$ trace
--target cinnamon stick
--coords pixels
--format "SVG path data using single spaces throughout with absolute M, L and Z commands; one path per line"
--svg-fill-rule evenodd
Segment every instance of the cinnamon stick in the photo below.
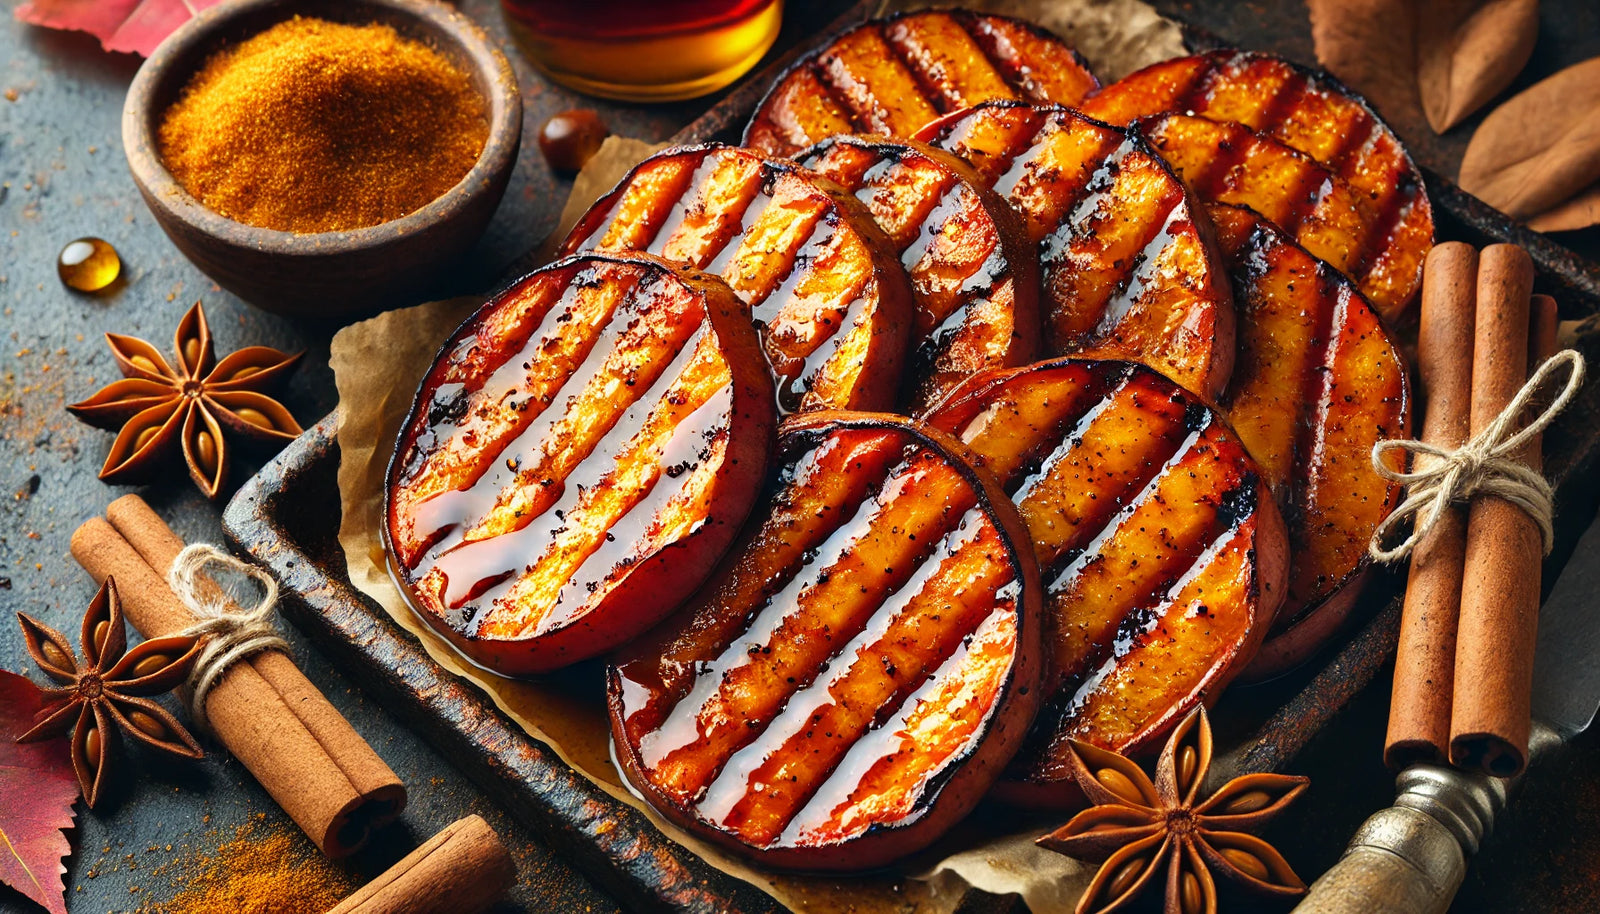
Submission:
M 407 800 L 404 784 L 283 653 L 270 650 L 231 665 L 207 697 L 206 710 L 213 734 L 252 774 L 323 852 L 333 858 L 346 856 L 365 844 L 371 828 L 396 818 Z M 93 517 L 72 535 L 71 554 L 99 582 L 115 575 L 127 619 L 147 638 L 173 634 L 197 621 L 166 584 L 165 573 L 184 544 L 141 498 L 130 495 L 117 500 L 108 509 L 109 520 Z
M 406 857 L 331 910 L 328 914 L 477 914 L 489 908 L 505 893 L 515 879 L 515 867 L 507 850 L 491 827 L 480 816 L 472 815 L 452 823 Z
M 1505 778 L 1525 768 L 1531 717 L 1531 685 L 1543 545 L 1540 531 L 1534 520 L 1508 500 L 1481 494 L 1470 504 L 1454 677 L 1450 759 L 1456 766 Z M 1470 428 L 1474 435 L 1494 420 L 1524 384 L 1528 374 L 1532 265 L 1527 253 L 1515 245 L 1493 245 L 1480 254 Z M 1538 446 L 1532 445 L 1515 457 L 1528 463 Z
M 1444 763 L 1448 758 L 1457 631 L 1464 565 L 1467 521 L 1465 511 L 1452 507 L 1412 552 L 1403 608 L 1384 757 L 1386 764 L 1396 769 L 1420 762 Z M 1435 245 L 1425 264 L 1418 341 L 1419 373 L 1428 398 L 1421 441 L 1454 450 L 1469 438 L 1478 253 L 1475 247 L 1457 241 Z M 1424 469 L 1437 460 L 1418 454 L 1415 469 Z

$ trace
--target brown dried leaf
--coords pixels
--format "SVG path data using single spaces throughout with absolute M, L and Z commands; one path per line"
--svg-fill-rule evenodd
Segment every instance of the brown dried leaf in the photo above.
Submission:
M 1538 0 L 1424 0 L 1418 24 L 1417 70 L 1422 103 L 1433 130 L 1441 134 L 1464 119 L 1510 85 L 1531 57 L 1538 31 Z
M 1600 179 L 1600 57 L 1564 69 L 1515 96 L 1489 114 L 1472 137 L 1463 159 L 1458 180 L 1463 189 L 1516 218 L 1527 218 L 1561 204 Z
M 1528 225 L 1539 232 L 1573 231 L 1600 224 L 1600 182 L 1591 186 L 1571 199 L 1528 219 Z
M 1415 37 L 1418 0 L 1308 0 L 1316 55 L 1321 65 L 1367 98 L 1387 121 L 1407 133 L 1407 128 L 1420 125 L 1424 118 L 1417 86 Z

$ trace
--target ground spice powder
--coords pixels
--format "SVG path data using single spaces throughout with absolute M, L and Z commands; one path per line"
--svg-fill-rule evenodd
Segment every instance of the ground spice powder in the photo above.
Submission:
M 151 875 L 175 877 L 179 889 L 169 902 L 150 904 L 140 910 L 163 914 L 319 914 L 332 908 L 359 886 L 342 868 L 323 857 L 307 840 L 285 828 L 259 821 L 241 826 L 235 838 L 202 855 L 178 860 Z
M 387 24 L 350 25 L 296 16 L 211 57 L 163 116 L 158 139 L 160 156 L 181 186 L 209 208 L 233 220 L 260 227 L 302 233 L 346 230 L 376 225 L 416 211 L 458 183 L 480 156 L 489 132 L 485 102 L 474 89 L 469 75 L 431 47 L 403 37 Z

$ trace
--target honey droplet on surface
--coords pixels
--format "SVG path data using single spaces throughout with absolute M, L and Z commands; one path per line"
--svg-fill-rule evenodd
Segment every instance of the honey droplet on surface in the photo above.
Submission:
M 115 249 L 107 242 L 99 238 L 85 237 L 69 242 L 58 255 L 58 274 L 62 282 L 70 288 L 85 292 L 95 292 L 105 289 L 120 276 L 121 265 L 120 258 Z

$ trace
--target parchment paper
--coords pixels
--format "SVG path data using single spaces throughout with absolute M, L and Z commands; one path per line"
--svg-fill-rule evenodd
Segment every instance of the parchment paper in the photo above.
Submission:
M 588 665 L 532 681 L 506 679 L 472 664 L 417 616 L 387 573 L 381 538 L 384 475 L 398 431 L 422 377 L 445 339 L 481 302 L 467 297 L 387 313 L 343 329 L 333 339 L 330 357 L 339 397 L 340 492 L 343 510 L 339 536 L 352 582 L 419 640 L 436 663 L 481 688 L 510 718 L 614 798 L 644 812 L 664 833 L 722 871 L 756 886 L 796 912 L 949 914 L 970 886 L 998 894 L 1018 892 L 1035 914 L 1064 914 L 1072 909 L 1094 870 L 1032 844 L 1035 838 L 1061 823 L 1059 816 L 1035 817 L 1013 809 L 986 805 L 934 847 L 888 871 L 864 877 L 799 876 L 761 871 L 669 825 L 629 792 L 611 762 L 602 684 Z M 996 0 L 968 4 L 1034 19 L 1073 40 L 1103 80 L 1184 52 L 1176 27 L 1136 0 Z M 587 207 L 657 146 L 614 136 L 580 173 L 553 238 L 560 239 Z M 886 7 L 910 8 L 929 4 L 903 1 Z

